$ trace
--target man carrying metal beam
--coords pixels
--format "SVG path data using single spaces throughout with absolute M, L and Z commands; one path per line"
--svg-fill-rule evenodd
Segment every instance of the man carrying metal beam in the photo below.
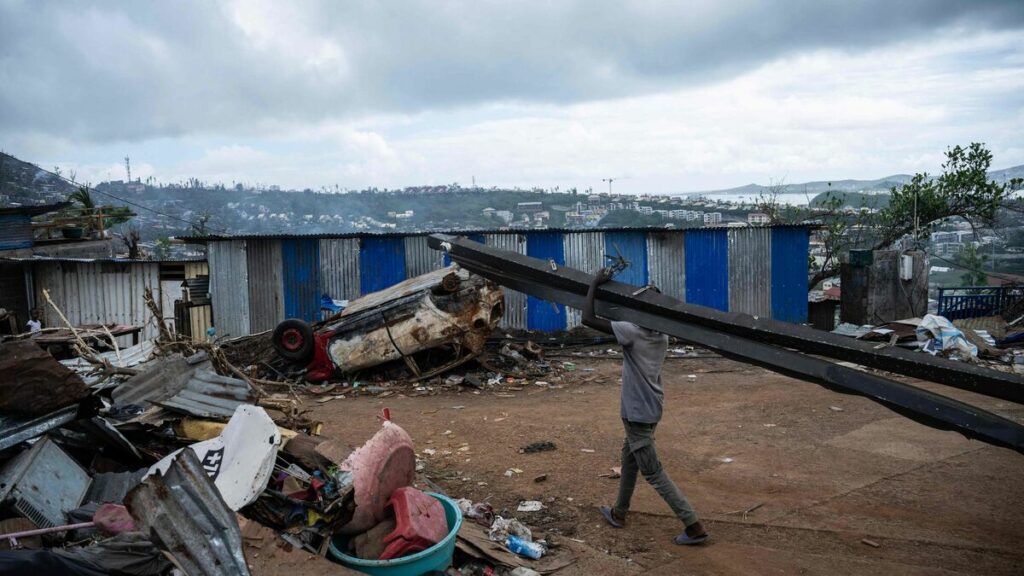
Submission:
M 614 335 L 623 350 L 622 389 L 620 403 L 620 413 L 626 433 L 621 454 L 621 474 L 617 501 L 613 507 L 601 506 L 600 511 L 609 524 L 617 529 L 624 527 L 639 471 L 685 525 L 685 531 L 674 538 L 675 543 L 683 545 L 701 544 L 709 538 L 690 503 L 662 467 L 656 452 L 654 433 L 662 414 L 664 398 L 661 377 L 661 372 L 667 350 L 668 336 L 624 321 L 611 321 L 595 316 L 594 300 L 597 287 L 611 279 L 614 273 L 613 268 L 605 268 L 596 274 L 589 288 L 582 314 L 583 325 Z M 650 285 L 648 289 L 658 290 Z

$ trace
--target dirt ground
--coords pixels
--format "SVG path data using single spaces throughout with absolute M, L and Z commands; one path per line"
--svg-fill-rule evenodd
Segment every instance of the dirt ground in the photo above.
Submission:
M 490 501 L 497 512 L 514 515 L 540 531 L 556 534 L 579 554 L 579 561 L 558 575 L 613 574 L 1024 574 L 1024 456 L 915 423 L 867 399 L 837 394 L 815 385 L 716 357 L 669 360 L 665 370 L 666 410 L 656 435 L 663 465 L 691 500 L 713 537 L 707 546 L 686 549 L 671 542 L 682 526 L 654 491 L 640 479 L 627 529 L 617 531 L 603 524 L 596 507 L 614 501 L 618 480 L 598 477 L 617 464 L 622 435 L 618 404 L 620 361 L 613 359 L 571 359 L 577 366 L 554 390 L 531 385 L 504 393 L 463 391 L 416 397 L 396 394 L 384 399 L 368 396 L 310 403 L 313 417 L 325 422 L 323 433 L 359 445 L 379 427 L 375 415 L 388 406 L 394 419 L 413 436 L 429 477 L 451 496 Z M 932 389 L 1022 421 L 1024 407 L 927 384 Z M 554 441 L 556 451 L 520 454 L 518 448 L 536 441 Z M 547 509 L 533 513 L 515 513 L 518 501 L 543 500 Z

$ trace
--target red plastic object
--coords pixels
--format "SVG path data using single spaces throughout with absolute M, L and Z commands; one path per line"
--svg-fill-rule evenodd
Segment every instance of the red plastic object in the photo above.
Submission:
M 448 528 L 444 508 L 440 501 L 415 488 L 409 486 L 396 489 L 388 503 L 388 507 L 393 509 L 396 522 L 396 529 L 382 540 L 386 545 L 380 559 L 393 559 L 424 550 L 443 540 L 447 536 Z
M 352 520 L 340 528 L 340 533 L 351 535 L 367 531 L 385 518 L 385 510 L 391 497 L 396 489 L 412 485 L 415 475 L 415 456 L 411 437 L 400 427 L 386 420 L 379 431 L 361 447 L 352 453 L 340 466 L 341 471 L 350 471 L 352 475 L 356 508 Z

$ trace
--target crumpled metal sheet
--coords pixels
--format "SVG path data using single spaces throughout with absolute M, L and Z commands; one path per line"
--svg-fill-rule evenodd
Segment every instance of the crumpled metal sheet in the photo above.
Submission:
M 240 530 L 235 513 L 230 510 L 195 454 L 191 449 L 185 449 L 177 456 L 164 474 L 153 474 L 129 493 L 125 501 L 126 506 L 142 530 L 146 531 L 157 546 L 168 553 L 189 576 L 246 576 L 250 574 L 244 556 Z
M 82 502 L 107 503 L 119 504 L 123 502 L 126 495 L 133 487 L 137 486 L 148 471 L 148 468 L 142 468 L 133 472 L 115 472 L 97 473 L 93 475 L 92 483 Z
M 33 418 L 21 415 L 0 414 L 0 451 L 4 450 L 25 441 L 36 437 L 75 420 L 78 410 L 78 405 L 72 405 L 43 416 Z
M 182 412 L 202 418 L 230 419 L 239 405 L 255 403 L 256 397 L 250 386 L 243 380 L 219 375 L 210 370 L 202 369 L 195 371 L 183 390 L 166 400 L 157 403 L 162 406 L 178 412 Z

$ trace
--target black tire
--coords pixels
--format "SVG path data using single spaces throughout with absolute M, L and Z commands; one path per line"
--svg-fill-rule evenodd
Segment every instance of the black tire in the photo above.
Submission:
M 299 319 L 287 319 L 279 324 L 275 329 L 272 335 L 272 343 L 276 351 L 281 357 L 293 362 L 308 363 L 313 357 L 315 344 L 313 330 L 309 324 Z

